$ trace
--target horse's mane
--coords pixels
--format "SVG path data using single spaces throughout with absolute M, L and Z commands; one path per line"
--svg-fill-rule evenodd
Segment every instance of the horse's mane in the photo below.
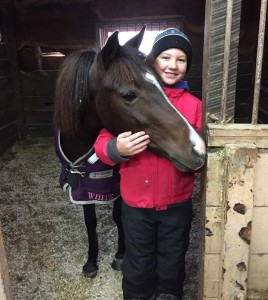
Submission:
M 86 111 L 86 107 L 90 105 L 90 100 L 91 96 L 89 74 L 90 69 L 94 61 L 97 52 L 93 50 L 84 50 L 82 51 L 75 52 L 66 57 L 60 68 L 58 75 L 55 92 L 54 124 L 56 129 L 61 129 L 62 132 L 70 136 L 78 135 L 81 131 L 83 122 L 83 112 Z

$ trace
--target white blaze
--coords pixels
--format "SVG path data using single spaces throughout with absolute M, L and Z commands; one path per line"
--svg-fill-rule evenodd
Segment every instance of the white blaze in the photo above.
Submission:
M 176 113 L 178 113 L 185 122 L 187 125 L 190 131 L 190 140 L 194 146 L 195 151 L 200 154 L 205 154 L 206 150 L 205 144 L 203 140 L 192 126 L 182 114 L 176 109 L 167 96 L 159 83 L 155 76 L 148 72 L 146 73 L 145 74 L 145 79 L 149 82 L 156 86 L 162 94 L 170 106 L 175 109 Z

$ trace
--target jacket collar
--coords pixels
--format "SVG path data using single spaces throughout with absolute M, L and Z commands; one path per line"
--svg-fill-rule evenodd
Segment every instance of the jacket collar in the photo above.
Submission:
M 180 81 L 180 82 L 176 84 L 171 88 L 178 89 L 183 89 L 189 91 L 189 86 L 187 81 Z
M 164 88 L 171 89 L 181 89 L 189 91 L 189 86 L 187 81 L 180 81 L 180 82 L 172 86 L 170 85 L 171 86 L 167 85 L 164 85 Z
M 189 87 L 187 81 L 182 81 L 173 86 L 164 86 L 164 90 L 167 96 L 171 99 L 171 98 L 175 98 L 181 96 L 185 90 L 189 90 Z

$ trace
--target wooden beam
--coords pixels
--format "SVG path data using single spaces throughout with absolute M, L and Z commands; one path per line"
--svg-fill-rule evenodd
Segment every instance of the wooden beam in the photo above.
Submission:
M 235 105 L 236 81 L 238 54 L 238 48 L 240 28 L 241 0 L 206 0 L 206 11 L 204 37 L 203 66 L 203 76 L 202 98 L 204 102 L 204 112 L 209 114 L 209 116 L 214 116 L 218 118 L 222 118 L 222 111 L 226 112 L 222 121 L 229 120 L 233 120 Z M 227 102 L 223 108 L 223 100 Z M 208 118 L 207 122 L 214 122 Z
M 226 144 L 253 143 L 260 148 L 268 148 L 268 125 L 262 124 L 257 125 L 245 124 L 229 124 L 225 125 L 215 124 L 207 124 L 207 145 L 211 147 L 224 147 Z

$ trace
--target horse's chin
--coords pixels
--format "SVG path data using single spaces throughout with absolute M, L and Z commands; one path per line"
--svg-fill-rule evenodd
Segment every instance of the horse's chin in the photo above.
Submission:
M 172 157 L 168 154 L 165 151 L 163 154 L 162 150 L 161 152 L 155 143 L 151 142 L 148 147 L 148 150 L 153 153 L 160 156 L 161 157 L 163 157 L 169 160 L 175 167 L 176 168 L 183 172 L 187 172 L 191 170 L 190 168 L 185 165 L 180 161 Z
M 201 156 L 197 158 L 196 159 L 194 165 L 188 166 L 184 164 L 180 161 L 177 160 L 173 158 L 170 158 L 170 160 L 175 167 L 181 171 L 184 172 L 194 171 L 199 169 L 204 165 L 205 161 L 205 156 Z
M 175 168 L 183 172 L 188 172 L 192 170 L 192 169 L 186 166 L 180 162 L 176 160 L 171 160 L 172 164 L 176 167 Z

